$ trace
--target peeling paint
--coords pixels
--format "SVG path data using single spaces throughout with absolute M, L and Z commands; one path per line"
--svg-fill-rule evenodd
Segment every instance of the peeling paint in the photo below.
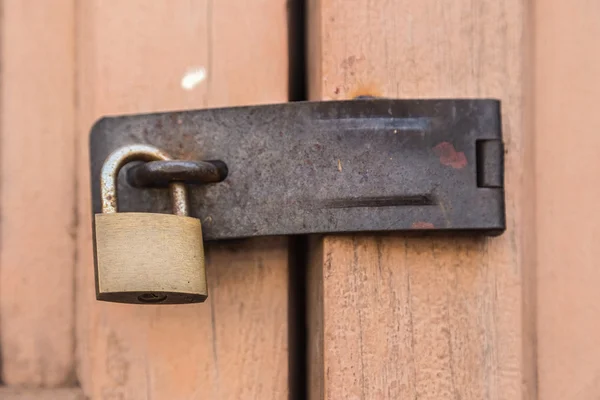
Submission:
M 194 68 L 187 71 L 184 75 L 181 80 L 181 87 L 185 90 L 189 91 L 194 89 L 197 85 L 204 81 L 207 75 L 205 67 L 197 67 L 199 68 Z
M 433 224 L 429 222 L 417 221 L 418 222 L 414 222 L 411 226 L 412 229 L 433 229 L 435 228 L 434 224 Z

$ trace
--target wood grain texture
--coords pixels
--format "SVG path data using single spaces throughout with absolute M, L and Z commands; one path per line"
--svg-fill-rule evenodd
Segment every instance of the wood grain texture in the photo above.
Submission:
M 0 399 L 5 400 L 86 400 L 86 399 L 81 389 L 77 388 L 49 389 L 24 389 L 0 387 Z
M 71 383 L 74 377 L 74 258 L 75 251 L 74 226 L 75 219 L 74 153 L 74 3 L 70 0 L 47 2 L 4 0 L 0 5 L 2 9 L 1 34 L 1 93 L 0 124 L 1 128 L 0 207 L 2 222 L 0 226 L 0 336 L 2 380 L 5 384 L 48 387 Z
M 406 238 L 400 235 L 370 236 L 327 236 L 312 248 L 317 255 L 311 265 L 309 295 L 320 296 L 320 308 L 310 307 L 311 399 L 339 399 L 408 398 L 431 399 L 511 399 L 535 397 L 535 367 L 530 343 L 534 328 L 530 302 L 529 255 L 523 246 L 530 236 L 524 223 L 532 219 L 528 213 L 531 189 L 522 184 L 532 172 L 532 148 L 525 130 L 528 125 L 524 96 L 526 92 L 528 35 L 524 27 L 528 15 L 524 2 L 517 0 L 502 1 L 436 0 L 415 1 L 359 0 L 349 7 L 341 0 L 312 0 L 309 5 L 310 49 L 309 75 L 311 98 L 316 99 L 344 99 L 367 95 L 403 98 L 492 97 L 503 100 L 503 127 L 506 146 L 507 232 L 499 238 Z
M 79 207 L 78 324 L 78 375 L 85 393 L 93 399 L 201 398 L 222 399 L 260 398 L 285 399 L 288 393 L 287 290 L 287 239 L 252 240 L 207 247 L 209 298 L 206 303 L 186 306 L 134 306 L 95 302 L 91 243 L 87 134 L 94 120 L 101 115 L 287 101 L 287 55 L 286 6 L 284 0 L 263 0 L 254 2 L 185 0 L 106 2 L 94 0 L 79 3 L 78 22 L 79 147 L 78 151 L 79 179 L 78 189 Z M 181 80 L 186 71 L 205 69 L 206 78 L 190 90 L 182 89 Z
M 580 0 L 565 2 L 551 0 L 539 3 L 535 10 L 535 128 L 538 139 L 536 143 L 537 229 L 538 265 L 538 323 L 539 389 L 540 399 L 600 399 L 600 349 L 596 343 L 600 332 L 598 282 L 600 282 L 600 248 L 597 241 L 600 237 L 600 215 L 597 210 L 598 188 L 596 184 L 600 163 L 597 155 L 600 148 L 600 115 L 596 110 L 600 93 L 600 56 L 597 40 L 600 35 L 600 2 Z

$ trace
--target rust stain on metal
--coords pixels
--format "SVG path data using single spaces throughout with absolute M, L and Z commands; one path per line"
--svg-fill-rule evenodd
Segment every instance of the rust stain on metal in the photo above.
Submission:
M 196 155 L 198 154 L 197 145 L 194 135 L 189 132 L 182 132 L 179 136 L 173 135 L 163 135 L 162 141 L 161 143 L 163 147 L 170 149 L 174 158 L 180 160 L 194 160 Z M 172 129 L 177 129 L 177 127 L 173 127 Z
M 433 148 L 434 153 L 440 158 L 441 164 L 457 169 L 463 169 L 467 164 L 467 160 L 464 152 L 458 152 L 451 143 L 447 142 L 441 142 Z
M 414 222 L 411 226 L 412 229 L 435 229 L 435 228 L 434 224 L 429 222 L 417 221 L 418 222 Z

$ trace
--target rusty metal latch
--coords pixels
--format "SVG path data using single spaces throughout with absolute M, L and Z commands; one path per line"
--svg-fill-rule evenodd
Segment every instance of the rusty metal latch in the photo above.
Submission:
M 147 144 L 164 150 L 177 160 L 130 163 L 123 168 L 124 178 L 119 179 L 119 210 L 167 213 L 172 209 L 166 186 L 174 182 L 188 182 L 190 215 L 201 219 L 204 238 L 208 240 L 273 235 L 367 231 L 461 231 L 495 236 L 505 230 L 503 146 L 499 102 L 495 100 L 410 100 L 362 99 L 331 102 L 306 102 L 102 118 L 93 128 L 90 141 L 93 207 L 96 214 L 102 211 L 100 179 L 102 165 L 111 152 L 126 145 Z

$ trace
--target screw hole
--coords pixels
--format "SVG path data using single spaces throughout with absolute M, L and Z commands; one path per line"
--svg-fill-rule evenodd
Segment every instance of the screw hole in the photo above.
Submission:
M 167 295 L 162 294 L 158 293 L 145 293 L 137 297 L 140 302 L 147 303 L 159 303 L 164 301 L 167 299 Z

